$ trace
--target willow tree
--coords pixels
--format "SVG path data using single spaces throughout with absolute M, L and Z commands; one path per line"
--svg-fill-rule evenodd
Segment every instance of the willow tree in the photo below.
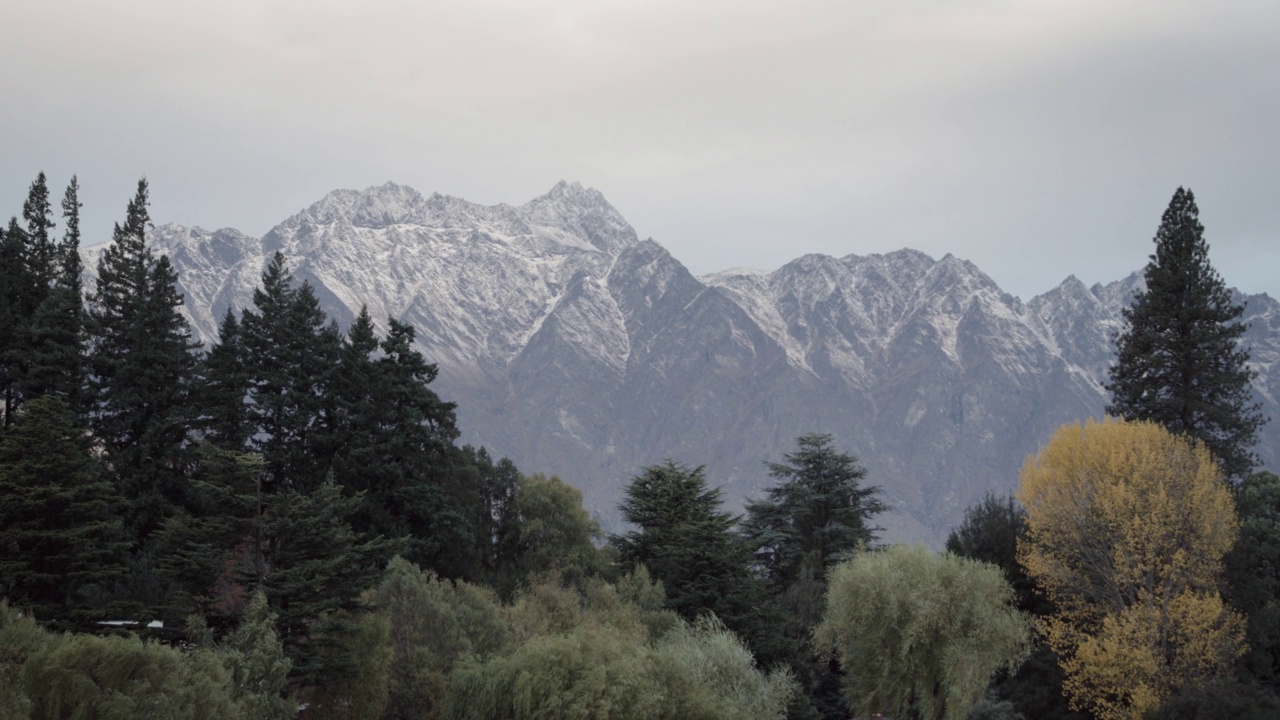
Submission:
M 1154 423 L 1114 421 L 1061 427 L 1042 451 L 1028 460 L 1022 472 L 1019 498 L 1027 510 L 1027 532 L 1019 544 L 1019 561 L 1057 609 L 1041 623 L 1048 642 L 1061 659 L 1067 678 L 1063 688 L 1074 708 L 1092 712 L 1100 720 L 1139 718 L 1184 686 L 1203 684 L 1227 675 L 1243 648 L 1243 619 L 1225 605 L 1217 590 L 1225 556 L 1235 542 L 1239 525 L 1230 489 L 1221 480 L 1219 465 L 1204 445 L 1172 434 Z
M 1014 592 L 997 566 L 948 554 L 937 555 L 920 546 L 894 546 L 882 551 L 861 553 L 837 565 L 829 577 L 826 615 L 814 634 L 819 649 L 836 656 L 845 672 L 842 693 L 855 714 L 959 720 L 981 701 L 992 675 L 1003 667 L 1014 671 L 1029 647 L 1030 620 L 1014 607 Z

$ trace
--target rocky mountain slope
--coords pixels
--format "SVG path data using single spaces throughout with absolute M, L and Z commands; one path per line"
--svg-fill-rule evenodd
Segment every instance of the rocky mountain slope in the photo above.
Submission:
M 1140 276 L 1089 289 L 1074 277 L 1026 303 L 1006 293 L 971 263 L 949 255 L 937 260 L 913 250 L 839 258 L 807 254 L 772 272 L 733 270 L 697 278 L 655 241 L 642 240 L 599 192 L 563 182 L 523 206 L 484 206 L 391 184 L 362 191 L 337 190 L 256 240 L 230 229 L 214 231 L 171 225 L 156 227 L 152 241 L 178 268 L 192 326 L 208 341 L 227 307 L 246 307 L 268 257 L 279 249 L 298 276 L 314 284 L 329 314 L 345 325 L 365 303 L 376 320 L 391 316 L 414 324 L 423 353 L 441 368 L 436 390 L 458 404 L 463 440 L 511 457 L 523 469 L 557 474 L 583 489 L 587 505 L 610 527 L 626 480 L 641 467 L 668 458 L 706 468 L 734 508 L 770 483 L 763 462 L 780 460 L 803 432 L 831 432 L 840 448 L 857 454 L 895 511 L 882 519 L 886 538 L 940 543 L 965 508 L 984 492 L 1012 490 L 1021 464 L 1060 424 L 1102 414 L 1106 399 L 1101 383 L 1113 356 L 1110 339 Z M 1258 390 L 1268 413 L 1275 416 L 1280 395 L 1280 304 L 1265 295 L 1245 297 Z M 1269 468 L 1280 467 L 1280 422 L 1265 427 L 1259 450 Z

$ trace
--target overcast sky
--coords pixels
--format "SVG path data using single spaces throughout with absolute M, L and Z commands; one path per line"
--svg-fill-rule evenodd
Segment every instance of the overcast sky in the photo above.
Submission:
M 88 242 L 105 240 L 142 173 L 152 181 L 152 219 L 259 234 L 337 187 L 363 188 L 390 180 L 483 203 L 524 203 L 565 178 L 598 188 L 643 236 L 658 240 L 698 275 L 740 265 L 772 269 L 805 252 L 868 254 L 906 247 L 971 259 L 1007 290 L 1027 300 L 1073 273 L 1088 283 L 1115 280 L 1144 265 L 1161 213 L 1179 184 L 1195 191 L 1214 263 L 1230 285 L 1280 296 L 1280 3 L 1273 0 L 1012 0 L 765 2 L 758 0 L 453 0 L 223 0 L 213 3 L 172 0 L 0 0 L 0 212 L 15 215 L 36 172 L 45 169 L 58 194 L 73 172 L 80 176 Z

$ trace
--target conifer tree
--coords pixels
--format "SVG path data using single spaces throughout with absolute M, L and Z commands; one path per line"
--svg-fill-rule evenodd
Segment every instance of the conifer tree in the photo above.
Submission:
M 182 498 L 186 441 L 192 405 L 191 394 L 196 358 L 189 328 L 179 311 L 184 299 L 176 290 L 177 275 L 166 255 L 156 258 L 146 243 L 145 234 L 150 224 L 146 178 L 139 181 L 135 197 L 129 202 L 125 222 L 115 226 L 112 242 L 100 257 L 97 284 L 88 314 L 91 355 L 90 396 L 90 422 L 96 438 L 103 443 L 121 491 L 130 504 L 126 523 L 137 538 L 145 539 Z
M 251 372 L 245 367 L 245 351 L 242 330 L 233 310 L 229 307 L 219 328 L 219 340 L 207 352 L 200 365 L 201 386 L 198 395 L 200 410 L 199 429 L 205 439 L 221 447 L 232 449 L 243 448 L 251 433 L 245 400 Z
M 887 508 L 875 497 L 880 488 L 862 485 L 867 471 L 858 466 L 856 457 L 835 451 L 830 435 L 808 434 L 797 438 L 798 451 L 785 455 L 786 463 L 769 463 L 770 475 L 781 482 L 768 489 L 766 500 L 748 502 L 743 532 L 766 576 L 776 583 L 787 585 L 807 573 L 819 578 L 844 554 L 871 543 L 879 529 L 872 524 L 872 518 Z
M 770 475 L 779 481 L 762 500 L 748 502 L 741 535 L 754 553 L 757 572 L 764 577 L 770 591 L 764 614 L 770 629 L 767 642 L 757 643 L 756 652 L 766 661 L 788 662 L 802 682 L 808 698 L 797 698 L 797 704 L 810 703 L 813 708 L 793 707 L 792 717 L 811 717 L 815 712 L 827 717 L 841 713 L 837 679 L 826 662 L 815 663 L 810 645 L 811 633 L 822 617 L 827 571 L 846 554 L 872 543 L 878 530 L 872 519 L 886 508 L 876 496 L 879 488 L 863 484 L 867 474 L 854 457 L 834 450 L 831 435 L 807 434 L 797 438 L 797 450 L 784 456 L 785 463 L 768 463 Z
M 248 387 L 250 431 L 248 449 L 260 453 L 267 464 L 269 492 L 282 491 L 289 486 L 317 487 L 327 475 L 335 449 L 332 429 L 334 424 L 331 387 L 341 351 L 342 338 L 335 324 L 327 319 L 309 282 L 294 288 L 283 255 L 277 252 L 263 275 L 263 286 L 254 292 L 254 308 L 243 311 L 240 326 L 244 348 L 244 365 L 251 373 Z
M 63 399 L 51 396 L 28 400 L 11 429 L 0 440 L 0 562 L 0 593 L 18 605 L 32 610 L 37 618 L 67 627 L 101 618 L 100 610 L 90 599 L 94 587 L 104 588 L 123 572 L 127 548 L 119 518 L 122 503 L 97 459 L 91 454 L 90 440 Z
M 1238 321 L 1245 308 L 1232 302 L 1230 293 L 1211 263 L 1192 191 L 1178 188 L 1165 212 L 1155 238 L 1156 248 L 1145 270 L 1146 289 L 1136 295 L 1132 306 L 1123 312 L 1128 328 L 1117 337 L 1117 360 L 1110 373 L 1108 414 L 1128 419 L 1155 422 L 1172 432 L 1203 441 L 1221 464 L 1226 476 L 1237 479 L 1245 477 L 1258 460 L 1251 450 L 1263 419 L 1259 404 L 1251 402 L 1250 383 L 1255 374 L 1247 366 L 1249 353 L 1238 345 L 1246 327 Z
M 47 294 L 37 307 L 20 344 L 27 356 L 27 369 L 18 382 L 18 390 L 23 397 L 34 397 L 45 394 L 56 394 L 64 398 L 79 415 L 83 413 L 83 387 L 85 382 L 84 317 L 81 275 L 79 218 L 78 183 L 74 175 L 64 195 L 62 205 L 66 228 L 62 242 L 57 245 L 54 253 L 55 261 Z
M 56 225 L 52 218 L 52 208 L 45 174 L 41 171 L 31 186 L 26 200 L 23 206 L 23 217 L 26 223 L 27 249 L 26 258 L 32 295 L 28 300 L 29 310 L 34 311 L 34 307 L 38 305 L 54 277 L 57 247 L 49 233 Z
M 49 294 L 50 285 L 55 273 L 56 247 L 49 235 L 54 225 L 45 175 L 42 171 L 31 185 L 23 207 L 24 229 L 19 226 L 16 218 L 11 219 L 0 253 L 4 266 L 0 279 L 4 308 L 0 313 L 0 382 L 3 386 L 6 422 L 20 407 L 25 396 L 21 385 L 32 364 L 31 326 L 38 309 Z
M 721 509 L 720 489 L 708 489 L 703 467 L 693 468 L 667 460 L 664 464 L 647 467 L 629 483 L 620 509 L 625 520 L 639 528 L 624 535 L 611 535 L 610 542 L 617 548 L 624 572 L 644 564 L 654 579 L 662 582 L 667 592 L 668 607 L 689 620 L 710 611 L 750 643 L 756 639 L 755 608 L 761 598 L 761 589 L 750 573 L 750 551 L 735 532 L 737 518 Z
M 0 233 L 0 396 L 0 412 L 3 416 L 2 427 L 8 427 L 15 418 L 15 412 L 20 402 L 16 383 L 20 374 L 17 365 L 20 355 L 16 352 L 24 318 L 22 307 L 24 300 L 24 290 L 27 286 L 25 268 L 25 234 L 19 226 L 16 217 L 10 219 L 7 229 Z

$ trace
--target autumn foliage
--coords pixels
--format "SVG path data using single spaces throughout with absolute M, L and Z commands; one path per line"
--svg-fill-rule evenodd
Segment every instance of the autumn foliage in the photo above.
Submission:
M 1183 686 L 1203 684 L 1228 673 L 1243 649 L 1243 619 L 1225 605 L 1218 591 L 1223 557 L 1232 548 L 1239 526 L 1231 493 L 1209 451 L 1150 423 L 1111 420 L 1061 427 L 1042 451 L 1028 460 L 1022 472 L 1019 498 L 1027 510 L 1027 532 L 1018 549 L 1019 560 L 1056 609 L 1041 622 L 1049 645 L 1062 659 L 1067 678 L 1064 689 L 1075 708 L 1090 711 L 1101 720 L 1141 717 Z

